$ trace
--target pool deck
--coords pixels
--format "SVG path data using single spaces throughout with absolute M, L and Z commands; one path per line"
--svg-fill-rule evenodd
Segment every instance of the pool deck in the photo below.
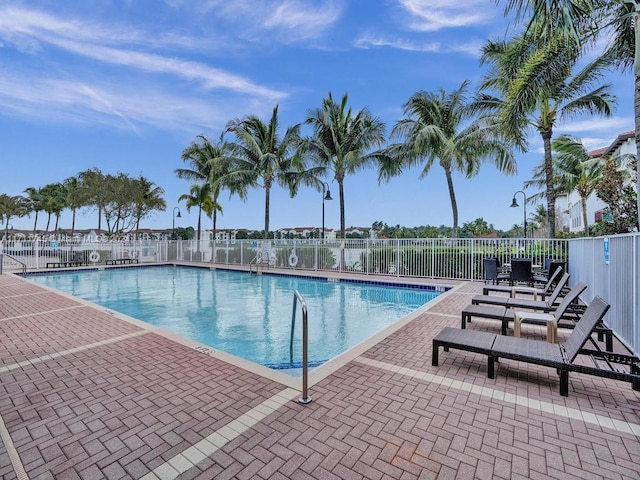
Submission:
M 487 378 L 486 357 L 458 351 L 440 353 L 440 367 L 431 366 L 431 339 L 444 326 L 460 327 L 460 312 L 481 289 L 482 282 L 445 282 L 455 287 L 389 331 L 312 374 L 310 388 L 311 404 L 299 405 L 300 383 L 261 368 L 246 368 L 246 362 L 202 349 L 109 311 L 9 274 L 0 275 L 0 477 L 4 479 L 194 479 L 385 479 L 481 478 L 640 479 L 640 395 L 627 383 L 578 374 L 570 375 L 569 397 L 560 397 L 558 376 L 552 369 L 502 359 L 493 380 Z M 468 328 L 499 333 L 500 323 L 477 319 Z M 527 325 L 522 334 L 543 340 L 547 330 Z

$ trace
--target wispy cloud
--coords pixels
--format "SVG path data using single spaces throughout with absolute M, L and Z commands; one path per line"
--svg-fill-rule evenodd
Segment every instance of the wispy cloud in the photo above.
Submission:
M 187 39 L 175 35 L 150 41 L 144 39 L 150 35 L 135 30 L 107 29 L 99 25 L 88 25 L 76 20 L 60 20 L 49 14 L 13 8 L 9 9 L 0 19 L 0 38 L 21 50 L 36 54 L 46 44 L 107 64 L 123 66 L 142 71 L 173 75 L 192 81 L 198 81 L 204 89 L 230 89 L 241 93 L 264 97 L 270 101 L 275 101 L 284 97 L 284 93 L 256 84 L 247 79 L 235 74 L 197 62 L 181 60 L 173 56 L 166 56 L 133 50 L 132 46 L 142 42 L 155 45 L 184 45 L 190 43 Z
M 407 51 L 422 52 L 439 53 L 443 54 L 450 53 L 462 53 L 474 57 L 479 57 L 483 43 L 480 40 L 457 44 L 450 44 L 444 45 L 440 42 L 431 42 L 421 43 L 407 39 L 395 38 L 391 38 L 369 34 L 364 34 L 357 38 L 353 44 L 356 48 L 363 48 L 388 47 Z
M 300 0 L 265 0 L 258 2 L 251 0 L 210 0 L 206 5 L 206 11 L 229 21 L 242 24 L 243 33 L 239 33 L 245 38 L 264 38 L 264 34 L 270 34 L 270 40 L 275 40 L 281 43 L 290 43 L 301 40 L 314 39 L 323 35 L 340 18 L 342 11 L 340 2 L 333 0 L 318 2 L 311 2 Z
M 212 98 L 206 103 L 199 97 L 177 94 L 158 88 L 141 89 L 134 85 L 110 85 L 106 83 L 90 85 L 81 81 L 32 76 L 32 81 L 25 83 L 20 76 L 0 72 L 0 109 L 16 116 L 44 123 L 100 124 L 136 132 L 139 128 L 147 126 L 170 130 L 178 130 L 193 133 L 223 127 L 227 120 L 234 117 L 241 111 L 264 113 L 265 107 L 255 101 L 222 95 Z
M 581 132 L 590 132 L 597 131 L 606 132 L 609 137 L 610 132 L 616 135 L 634 128 L 631 118 L 612 117 L 610 118 L 592 118 L 585 120 L 566 124 L 559 128 L 563 133 L 578 134 Z
M 450 0 L 398 0 L 399 4 L 403 7 L 411 19 L 410 28 L 417 31 L 436 31 L 444 29 L 488 23 L 496 14 L 497 9 L 491 9 L 486 0 L 469 0 L 454 2 Z

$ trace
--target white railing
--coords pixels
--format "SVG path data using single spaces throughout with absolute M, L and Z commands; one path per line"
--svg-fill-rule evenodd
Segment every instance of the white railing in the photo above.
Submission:
M 640 354 L 640 236 L 639 233 L 613 236 L 577 239 L 571 240 L 569 244 L 569 270 L 574 280 L 586 283 L 589 287 L 581 297 L 589 301 L 598 294 L 612 305 L 605 320 L 624 344 L 636 354 Z
M 353 272 L 378 275 L 475 280 L 483 278 L 482 259 L 487 256 L 498 257 L 503 264 L 515 257 L 532 257 L 534 263 L 542 264 L 545 258 L 567 259 L 567 240 L 519 239 L 348 239 L 343 241 L 301 240 L 244 240 L 212 241 L 180 240 L 176 241 L 128 239 L 113 242 L 89 241 L 44 240 L 36 238 L 0 241 L 0 250 L 19 259 L 30 268 L 46 268 L 47 263 L 79 260 L 83 265 L 104 264 L 107 259 L 136 258 L 142 263 L 184 261 L 189 262 L 210 262 L 227 265 L 249 266 L 259 253 L 268 252 L 270 267 L 318 271 Z

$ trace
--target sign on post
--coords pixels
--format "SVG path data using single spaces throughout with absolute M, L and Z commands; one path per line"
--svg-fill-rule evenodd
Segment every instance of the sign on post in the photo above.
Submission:
M 604 260 L 606 265 L 609 265 L 610 261 L 610 256 L 609 241 L 609 237 L 604 237 L 604 244 L 603 242 L 604 250 Z

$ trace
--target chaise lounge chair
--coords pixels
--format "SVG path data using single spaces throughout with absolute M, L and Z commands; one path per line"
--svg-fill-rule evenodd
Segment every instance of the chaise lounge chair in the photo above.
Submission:
M 498 305 L 504 306 L 508 308 L 524 308 L 540 310 L 547 312 L 553 311 L 555 309 L 554 305 L 562 292 L 570 277 L 568 273 L 564 273 L 547 300 L 536 300 L 490 295 L 477 295 L 472 298 L 472 304 L 477 305 L 481 304 Z
M 509 321 L 514 322 L 514 316 L 517 310 L 502 306 L 471 304 L 464 308 L 461 315 L 461 328 L 465 330 L 467 322 L 471 322 L 472 317 L 476 317 L 501 321 L 502 325 L 501 333 L 505 336 Z M 551 311 L 556 320 L 558 326 L 574 326 L 572 325 L 567 325 L 567 322 L 561 322 L 563 316 L 566 316 L 567 311 L 587 287 L 584 283 L 579 283 L 571 289 L 569 293 L 563 298 L 561 303 Z M 541 317 L 525 317 L 521 322 L 524 323 L 542 325 L 546 325 L 548 322 Z M 574 318 L 578 320 L 578 314 L 574 311 Z
M 601 298 L 596 296 L 584 313 L 567 340 L 561 344 L 554 344 L 535 340 L 504 336 L 482 332 L 445 327 L 433 340 L 432 365 L 438 367 L 440 346 L 446 351 L 451 348 L 488 355 L 488 378 L 495 378 L 495 362 L 502 358 L 556 368 L 560 375 L 560 394 L 568 397 L 569 372 L 576 372 L 631 382 L 634 390 L 640 391 L 640 360 L 635 357 L 603 352 L 598 347 L 594 350 L 583 349 L 586 342 L 590 340 L 597 347 L 591 336 L 611 306 Z M 593 367 L 574 362 L 579 353 L 591 355 L 595 363 Z M 624 365 L 628 370 L 620 369 L 613 364 Z
M 563 272 L 562 268 L 556 269 L 543 288 L 539 288 L 523 286 L 492 285 L 483 287 L 483 295 L 489 295 L 489 292 L 507 293 L 514 297 L 517 294 L 526 294 L 533 295 L 533 299 L 536 300 L 539 295 L 542 300 L 553 292 L 556 282 L 560 279 Z

